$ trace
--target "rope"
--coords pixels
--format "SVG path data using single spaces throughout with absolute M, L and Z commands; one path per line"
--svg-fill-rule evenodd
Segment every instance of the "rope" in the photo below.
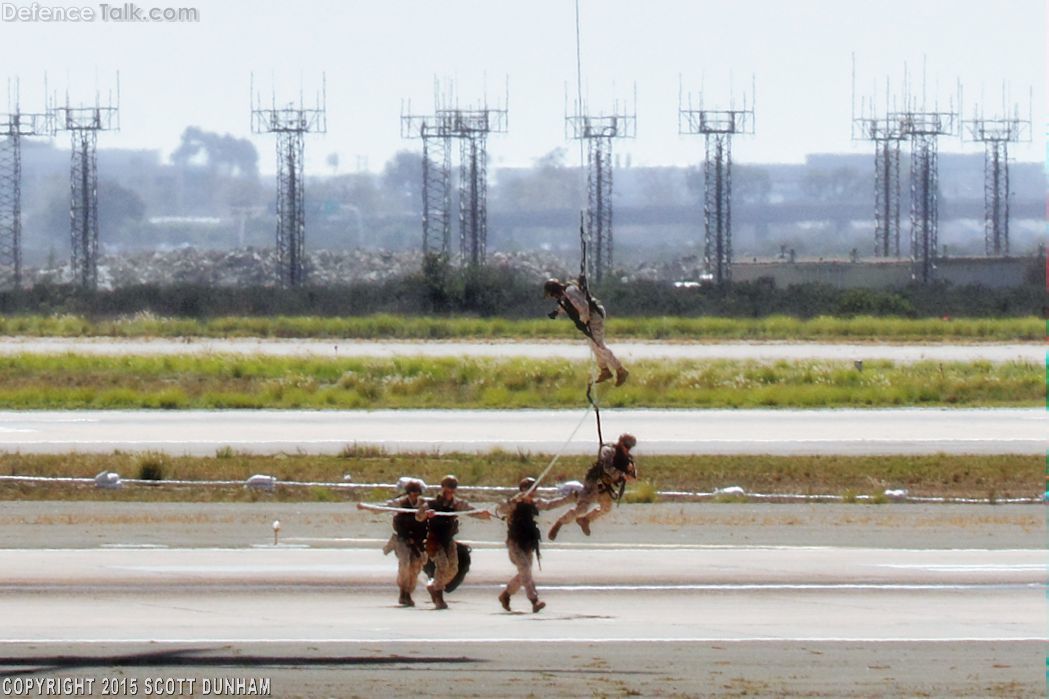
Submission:
M 370 503 L 358 503 L 356 508 L 376 511 L 402 513 L 417 513 L 418 509 L 408 508 L 403 508 L 369 504 Z M 434 511 L 434 516 L 446 516 L 450 517 L 483 513 L 489 511 L 476 509 L 474 510 L 469 510 L 453 512 L 446 512 Z
M 577 90 L 577 107 L 581 115 L 584 108 L 582 96 L 582 90 L 581 83 L 582 79 L 581 60 L 581 33 L 580 10 L 580 0 L 575 0 L 576 54 Z M 583 139 L 579 139 L 580 165 L 580 183 L 584 186 L 580 189 L 585 190 L 585 181 L 583 173 L 585 166 L 585 160 Z
M 593 379 L 588 383 L 586 395 L 589 403 L 594 407 L 598 438 L 598 452 L 600 455 L 600 449 L 604 442 L 602 432 L 599 406 L 599 402 L 594 399 L 593 394 L 593 390 L 595 386 Z
M 547 467 L 543 470 L 529 489 L 524 492 L 524 496 L 531 495 L 557 462 L 564 451 L 582 426 L 590 410 L 589 405 L 581 418 L 566 440 L 554 455 Z

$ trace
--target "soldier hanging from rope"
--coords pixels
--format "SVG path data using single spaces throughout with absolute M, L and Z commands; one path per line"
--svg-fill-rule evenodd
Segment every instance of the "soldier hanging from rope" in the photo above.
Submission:
M 441 482 L 441 493 L 431 500 L 421 502 L 415 516 L 418 522 L 427 522 L 428 530 L 426 541 L 426 553 L 435 566 L 435 572 L 427 587 L 436 609 L 440 610 L 449 608 L 442 597 L 447 585 L 455 578 L 459 568 L 459 559 L 457 543 L 454 538 L 459 529 L 458 516 L 437 516 L 436 513 L 445 513 L 469 511 L 473 509 L 469 503 L 456 497 L 458 482 L 455 476 L 449 474 Z M 482 519 L 491 519 L 491 513 L 487 511 L 474 511 L 469 515 Z
M 419 575 L 426 560 L 424 548 L 427 531 L 427 524 L 417 520 L 414 512 L 397 512 L 393 518 L 393 534 L 383 550 L 385 555 L 394 550 L 398 561 L 397 583 L 400 591 L 399 604 L 403 606 L 415 606 L 411 596 L 417 585 Z M 424 484 L 416 478 L 404 479 L 405 494 L 387 501 L 385 505 L 389 507 L 417 510 L 421 503 Z
M 548 537 L 551 541 L 555 539 L 562 526 L 574 519 L 586 536 L 590 535 L 590 523 L 610 512 L 614 501 L 620 500 L 628 480 L 636 480 L 637 472 L 633 457 L 630 451 L 636 444 L 636 438 L 629 434 L 622 434 L 615 444 L 605 444 L 601 447 L 597 461 L 591 466 L 585 477 L 584 486 L 576 505 L 561 516 L 550 529 Z M 591 510 L 592 505 L 596 502 L 599 507 Z
M 564 283 L 554 278 L 548 280 L 544 285 L 544 295 L 557 301 L 558 307 L 549 313 L 548 317 L 555 319 L 560 315 L 565 315 L 572 319 L 576 326 L 588 339 L 600 372 L 595 383 L 600 383 L 612 378 L 614 370 L 616 379 L 615 386 L 621 386 L 630 374 L 605 344 L 604 324 L 606 313 L 604 308 L 597 299 L 590 294 L 585 273 L 586 259 L 585 233 L 581 222 L 580 231 L 582 251 L 580 275 L 577 280 Z
M 533 555 L 539 560 L 541 534 L 536 522 L 539 511 L 555 508 L 560 506 L 576 495 L 570 493 L 562 497 L 549 500 L 534 496 L 536 479 L 529 477 L 520 481 L 519 488 L 520 492 L 497 507 L 497 514 L 506 518 L 508 527 L 506 541 L 509 557 L 518 572 L 508 583 L 497 599 L 506 611 L 511 611 L 510 597 L 523 587 L 532 605 L 532 613 L 537 613 L 547 605 L 539 599 L 532 575 Z

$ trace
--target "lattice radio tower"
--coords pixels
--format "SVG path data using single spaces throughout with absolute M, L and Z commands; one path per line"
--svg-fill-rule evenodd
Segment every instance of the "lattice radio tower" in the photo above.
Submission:
M 65 105 L 54 110 L 56 129 L 68 131 L 71 135 L 72 147 L 70 177 L 70 208 L 71 264 L 74 283 L 84 289 L 92 290 L 97 287 L 97 272 L 99 248 L 99 233 L 97 199 L 97 139 L 100 132 L 119 130 L 119 106 L 120 94 L 118 73 L 116 81 L 116 100 L 110 92 L 102 103 L 98 90 L 93 105 L 71 105 L 67 90 Z
M 423 145 L 422 174 L 422 227 L 423 231 L 422 248 L 424 255 L 435 254 L 446 260 L 451 256 L 451 172 L 452 144 L 451 125 L 436 115 L 416 115 L 411 113 L 411 104 L 402 103 L 401 114 L 401 136 L 406 139 L 421 138 Z M 434 92 L 434 103 L 438 106 L 441 102 L 438 83 L 435 79 Z
M 254 74 L 251 79 L 252 131 L 258 134 L 276 133 L 277 177 L 276 203 L 277 225 L 276 229 L 277 281 L 281 287 L 298 287 L 305 283 L 304 137 L 305 133 L 326 133 L 326 77 L 322 73 L 322 89 L 316 94 L 314 107 L 306 108 L 301 87 L 298 104 L 291 102 L 278 106 L 275 89 L 271 93 L 271 105 L 265 108 L 254 87 Z
M 906 138 L 900 113 L 891 92 L 890 79 L 886 78 L 884 111 L 878 113 L 876 88 L 870 97 L 862 96 L 857 114 L 855 94 L 855 59 L 853 57 L 852 140 L 873 141 L 875 148 L 874 204 L 875 227 L 874 257 L 891 258 L 901 258 L 900 237 L 900 144 Z
M 984 173 L 985 223 L 985 252 L 988 257 L 1009 256 L 1009 199 L 1010 195 L 1008 143 L 1029 142 L 1032 136 L 1032 114 L 1033 92 L 1029 100 L 1029 112 L 1026 119 L 1021 118 L 1018 104 L 1014 103 L 1011 110 L 1007 107 L 1006 88 L 1003 84 L 1002 105 L 1001 112 L 989 117 L 984 116 L 982 104 L 974 109 L 972 119 L 963 122 L 963 137 L 970 142 L 983 143 L 985 148 Z
M 920 104 L 917 96 L 910 94 L 908 82 L 905 76 L 905 106 L 902 112 L 890 114 L 890 118 L 898 120 L 902 135 L 910 140 L 911 148 L 910 171 L 910 223 L 912 278 L 924 284 L 934 281 L 938 249 L 938 138 L 942 136 L 957 136 L 959 125 L 958 116 L 952 96 L 946 111 L 939 109 L 937 96 L 930 110 L 927 102 L 924 64 Z M 958 100 L 962 89 L 958 84 Z
M 629 111 L 615 99 L 611 113 L 593 114 L 586 103 L 581 104 L 577 99 L 573 101 L 573 113 L 569 114 L 566 95 L 565 122 L 566 138 L 583 141 L 586 145 L 587 157 L 587 199 L 586 226 L 588 275 L 599 285 L 606 274 L 611 272 L 614 262 L 613 207 L 613 143 L 615 139 L 634 138 L 636 134 L 636 89 L 635 85 L 633 105 Z
M 0 288 L 20 288 L 22 280 L 21 174 L 21 138 L 29 136 L 53 135 L 53 113 L 46 103 L 44 112 L 30 113 L 20 111 L 19 82 L 8 83 L 8 112 L 0 115 L 0 197 Z M 45 86 L 45 103 L 47 90 Z
M 731 281 L 732 248 L 731 214 L 731 146 L 733 135 L 753 135 L 755 127 L 755 86 L 753 76 L 749 105 L 744 92 L 742 108 L 737 109 L 732 96 L 728 110 L 705 109 L 702 89 L 698 97 L 698 105 L 694 106 L 691 93 L 685 99 L 679 87 L 679 135 L 701 135 L 705 137 L 704 183 L 705 259 L 706 270 L 716 284 L 721 285 Z
M 402 137 L 422 139 L 424 148 L 423 169 L 423 253 L 431 253 L 440 240 L 439 254 L 447 258 L 450 253 L 451 163 L 452 139 L 459 141 L 458 215 L 459 219 L 459 251 L 461 266 L 479 266 L 485 263 L 487 243 L 487 138 L 490 133 L 506 133 L 508 126 L 508 85 L 502 106 L 490 107 L 486 95 L 478 107 L 461 108 L 452 90 L 443 96 L 435 84 L 435 110 L 433 116 L 412 115 L 409 102 L 406 112 L 402 106 Z

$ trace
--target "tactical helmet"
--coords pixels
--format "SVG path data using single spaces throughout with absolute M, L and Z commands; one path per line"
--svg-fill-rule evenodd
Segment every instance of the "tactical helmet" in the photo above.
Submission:
M 532 477 L 527 477 L 522 479 L 519 483 L 519 490 L 523 492 L 531 488 L 536 483 L 536 479 Z
M 634 436 L 628 433 L 623 433 L 619 439 L 619 443 L 628 449 L 632 449 L 637 444 L 637 440 Z
M 564 291 L 564 286 L 557 278 L 551 278 L 546 281 L 543 288 L 545 296 L 552 297 Z
M 423 490 L 423 485 L 421 481 L 417 479 L 409 479 L 405 485 L 405 493 L 412 493 L 421 494 Z
M 458 485 L 458 479 L 453 475 L 447 475 L 441 480 L 440 484 L 442 488 L 457 489 Z

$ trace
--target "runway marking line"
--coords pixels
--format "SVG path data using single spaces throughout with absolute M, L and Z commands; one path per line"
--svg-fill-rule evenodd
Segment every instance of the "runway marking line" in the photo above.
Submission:
M 0 639 L 0 645 L 35 645 L 164 644 L 299 644 L 306 642 L 313 644 L 443 644 L 570 643 L 605 644 L 618 643 L 872 643 L 1049 643 L 1049 636 L 985 637 L 825 637 L 816 636 L 690 637 L 625 637 L 619 638 L 597 637 L 525 637 L 470 638 L 464 639 L 436 638 L 339 638 L 325 639 L 303 638 L 267 639 L 233 638 L 163 638 L 117 639 L 92 638 L 88 639 Z

